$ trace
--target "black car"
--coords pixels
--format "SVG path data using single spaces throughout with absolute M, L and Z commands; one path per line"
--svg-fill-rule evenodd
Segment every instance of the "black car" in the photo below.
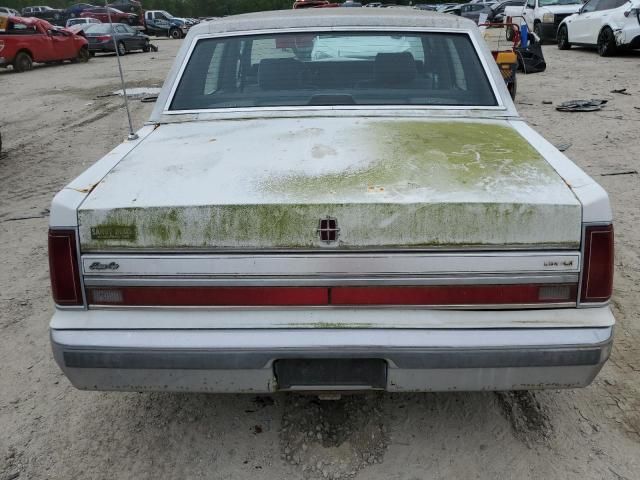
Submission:
M 66 20 L 66 14 L 64 10 L 58 9 L 54 9 L 48 6 L 30 6 L 22 9 L 21 13 L 23 17 L 34 17 L 46 20 L 51 23 L 55 25 L 63 25 Z
M 115 46 L 117 46 L 119 55 L 124 55 L 130 51 L 139 50 L 146 52 L 150 51 L 151 47 L 149 37 L 143 33 L 125 24 L 112 24 L 105 23 L 101 24 L 92 24 L 85 29 L 84 33 L 88 41 L 89 52 L 93 55 L 99 52 L 115 52 Z

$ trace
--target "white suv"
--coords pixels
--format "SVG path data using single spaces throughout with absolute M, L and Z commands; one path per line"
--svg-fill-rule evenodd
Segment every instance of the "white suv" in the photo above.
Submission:
M 601 56 L 612 56 L 619 50 L 625 48 L 635 49 L 640 48 L 640 0 L 589 0 L 579 12 L 564 19 L 559 27 L 557 36 L 558 48 L 562 50 L 570 49 L 572 45 L 595 46 Z

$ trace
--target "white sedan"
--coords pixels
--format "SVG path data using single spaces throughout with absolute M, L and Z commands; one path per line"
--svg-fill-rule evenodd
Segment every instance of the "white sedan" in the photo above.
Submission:
M 602 56 L 610 56 L 625 48 L 635 49 L 640 48 L 640 0 L 589 0 L 579 12 L 566 18 L 560 25 L 557 33 L 558 48 L 562 50 L 570 49 L 572 45 L 597 47 L 598 53 Z
M 495 61 L 474 22 L 464 18 L 403 9 L 337 8 L 238 15 L 191 27 L 145 127 L 92 166 L 55 196 L 50 215 L 49 250 L 55 312 L 50 325 L 54 357 L 73 385 L 81 389 L 216 392 L 337 391 L 386 390 L 394 392 L 578 388 L 590 384 L 610 355 L 615 319 L 609 306 L 613 277 L 613 218 L 606 191 L 520 118 Z

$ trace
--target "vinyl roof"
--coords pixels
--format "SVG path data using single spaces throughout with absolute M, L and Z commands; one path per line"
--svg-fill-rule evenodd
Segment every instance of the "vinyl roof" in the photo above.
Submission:
M 241 31 L 282 29 L 324 27 L 405 27 L 439 28 L 469 30 L 476 27 L 473 21 L 457 16 L 407 8 L 381 9 L 355 8 L 323 8 L 321 9 L 302 9 L 260 12 L 233 16 L 202 23 L 191 28 L 192 35 L 223 33 Z

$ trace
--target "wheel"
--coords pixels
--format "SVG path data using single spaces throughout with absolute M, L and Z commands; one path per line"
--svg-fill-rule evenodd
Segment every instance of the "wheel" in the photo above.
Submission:
M 176 28 L 172 28 L 169 32 L 169 36 L 173 39 L 178 39 L 182 38 L 182 34 L 180 30 Z
M 31 57 L 28 53 L 24 52 L 19 52 L 16 56 L 13 63 L 13 70 L 19 73 L 31 70 L 33 65 L 33 61 Z
M 534 32 L 537 36 L 539 39 L 539 44 L 541 45 L 543 44 L 542 27 L 540 22 L 538 22 L 534 24 Z
M 515 34 L 513 28 L 507 28 L 506 30 L 505 37 L 507 41 L 512 41 L 514 38 Z
M 615 38 L 613 31 L 608 27 L 603 28 L 598 37 L 597 47 L 599 55 L 605 57 L 615 55 L 617 51 L 617 46 Z
M 118 55 L 122 56 L 126 55 L 127 52 L 125 44 L 122 42 L 118 42 L 117 47 L 117 51 Z
M 148 52 L 152 49 L 151 48 L 149 40 L 146 40 L 142 48 L 142 51 L 144 52 Z
M 74 60 L 77 62 L 83 63 L 87 63 L 89 60 L 91 55 L 86 47 L 83 47 L 79 50 L 77 58 Z
M 569 43 L 568 34 L 568 30 L 566 25 L 562 25 L 559 29 L 557 35 L 557 41 L 558 49 L 563 50 L 567 50 L 571 48 L 571 43 Z

